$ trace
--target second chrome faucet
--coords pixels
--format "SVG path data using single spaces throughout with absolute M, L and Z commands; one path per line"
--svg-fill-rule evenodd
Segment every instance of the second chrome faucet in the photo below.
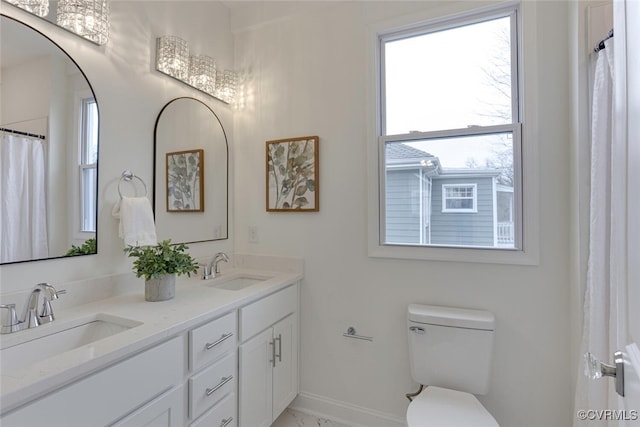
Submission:
M 202 279 L 205 280 L 215 277 L 220 274 L 219 265 L 220 261 L 228 262 L 229 259 L 226 253 L 222 252 L 217 252 L 214 256 L 210 263 L 200 265 L 203 267 L 202 274 Z

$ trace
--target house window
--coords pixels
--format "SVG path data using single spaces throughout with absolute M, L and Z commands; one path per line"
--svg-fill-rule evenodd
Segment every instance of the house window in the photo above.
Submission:
M 379 82 L 378 168 L 379 180 L 379 246 L 426 246 L 462 248 L 520 249 L 522 244 L 521 149 L 521 131 L 518 62 L 518 5 L 479 12 L 378 33 Z
M 442 184 L 442 195 L 443 199 L 442 206 L 442 212 L 477 212 L 476 206 L 477 190 L 477 184 Z
M 96 232 L 97 169 L 98 147 L 98 114 L 97 105 L 94 98 L 82 98 L 80 104 L 80 119 L 79 152 L 80 156 L 79 167 L 80 189 L 80 232 Z

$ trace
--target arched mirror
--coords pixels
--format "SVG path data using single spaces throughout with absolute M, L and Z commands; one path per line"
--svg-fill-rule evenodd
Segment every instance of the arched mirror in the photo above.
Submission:
M 183 97 L 172 100 L 163 107 L 157 119 L 155 128 L 154 179 L 154 209 L 158 240 L 172 239 L 172 243 L 190 243 L 224 239 L 228 238 L 228 145 L 225 132 L 219 119 L 210 107 L 195 98 Z
M 0 263 L 4 264 L 77 255 L 93 254 L 97 252 L 97 189 L 99 112 L 94 93 L 85 75 L 69 55 L 42 33 L 8 16 L 0 15 L 0 29 L 1 75 L 0 98 L 0 204 Z

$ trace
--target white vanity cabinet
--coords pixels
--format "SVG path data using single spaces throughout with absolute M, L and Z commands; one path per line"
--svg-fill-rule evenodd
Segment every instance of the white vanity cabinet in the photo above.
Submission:
M 189 332 L 189 356 L 190 376 L 188 380 L 188 409 L 191 426 L 202 426 L 206 425 L 215 426 L 235 427 L 237 418 L 237 405 L 235 392 L 237 388 L 237 312 L 234 311 L 194 329 Z
M 297 286 L 296 284 L 244 307 L 239 310 L 240 331 L 239 362 L 239 419 L 241 427 L 268 427 L 297 395 L 298 391 L 298 320 L 297 313 L 298 301 Z
M 134 341 L 131 348 L 119 347 L 119 357 L 107 354 L 103 365 L 96 364 L 90 372 L 85 364 L 86 374 L 80 378 L 63 377 L 73 370 L 59 372 L 58 382 L 47 385 L 43 379 L 43 386 L 58 389 L 42 394 L 30 394 L 14 408 L 1 415 L 0 423 L 4 427 L 46 426 L 51 427 L 212 427 L 269 427 L 298 394 L 298 337 L 299 277 L 275 284 L 277 292 L 256 288 L 262 295 L 240 296 L 230 304 L 215 306 L 208 312 L 188 312 L 159 329 L 157 341 L 149 340 L 146 347 L 138 347 Z M 75 356 L 81 351 L 93 352 L 92 346 L 76 350 Z M 178 322 L 187 322 L 181 328 Z
M 183 420 L 182 412 L 184 396 L 181 386 L 185 371 L 184 350 L 185 346 L 183 337 L 176 337 L 42 397 L 3 416 L 0 424 L 5 427 L 46 426 L 50 427 L 125 426 L 161 425 L 170 426 L 179 426 Z M 167 421 L 160 422 L 163 418 Z
M 112 425 L 112 427 L 182 427 L 184 424 L 184 387 L 177 387 L 166 392 L 118 422 Z

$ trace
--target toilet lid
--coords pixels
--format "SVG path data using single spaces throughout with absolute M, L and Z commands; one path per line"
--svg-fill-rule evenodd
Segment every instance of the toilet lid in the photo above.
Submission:
M 493 417 L 472 394 L 438 387 L 428 386 L 411 402 L 407 411 L 407 427 L 428 427 L 432 426 L 445 427 L 500 427 Z

